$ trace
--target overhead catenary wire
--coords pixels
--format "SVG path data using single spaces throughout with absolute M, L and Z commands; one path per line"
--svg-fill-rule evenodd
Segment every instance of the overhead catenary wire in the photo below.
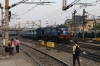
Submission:
M 40 20 L 39 18 L 38 20 Z
M 35 6 L 22 14 L 19 16 L 21 17 L 31 10 L 38 5 L 35 5 Z M 76 2 L 81 1 L 79 0 Z M 74 3 L 73 1 L 72 3 Z M 41 1 L 42 0 L 40 0 L 40 1 Z M 76 1 L 77 0 L 75 0 L 75 1 Z
M 54 18 L 53 17 L 53 19 L 54 19 Z M 51 20 L 51 19 L 50 18 L 50 20 Z M 56 19 L 55 18 L 55 20 L 56 20 Z M 49 21 L 49 20 L 48 19 L 48 21 Z M 50 21 L 50 23 L 51 23 L 51 22 Z
M 23 8 L 21 8 L 25 10 L 21 10 L 22 12 L 18 14 L 19 13 L 15 13 L 19 15 L 16 17 L 20 18 L 21 16 L 26 14 L 26 12 L 23 13 L 23 11 L 24 11 L 31 5 L 27 5 Z M 16 19 L 11 22 L 13 22 L 19 19 Z M 36 0 L 31 0 L 34 1 Z M 40 0 L 40 1 L 41 1 L 42 0 Z
M 57 20 L 58 21 L 60 17 L 61 19 L 61 16 L 64 16 L 64 19 L 66 17 L 64 15 L 66 14 L 62 15 L 64 14 L 61 15 L 50 19 L 47 21 L 51 20 L 52 21 L 53 20 Z M 79 8 L 77 8 L 76 11 L 80 10 L 81 9 L 83 8 L 81 7 Z M 66 18 L 67 17 L 71 16 L 67 14 L 67 15 Z M 44 20 L 46 21 L 48 20 Z M 72 11 L 73 13 L 73 10 Z M 71 15 L 72 15 L 72 14 L 71 13 Z M 51 23 L 52 22 L 50 22 L 50 23 Z
M 23 16 L 30 11 L 37 6 L 39 5 L 37 3 L 36 5 L 25 12 L 20 15 L 19 17 L 22 17 Z M 40 0 L 38 3 L 40 3 L 42 1 Z M 46 0 L 44 0 L 44 1 L 45 1 Z
M 94 2 L 93 1 L 93 3 L 94 3 Z M 57 14 L 56 13 L 56 15 L 57 15 Z M 54 15 L 53 14 L 53 16 L 54 16 Z
M 56 18 L 58 19 L 52 21 L 54 22 L 57 22 L 62 19 Z M 88 14 L 90 18 L 91 17 L 94 17 L 90 15 L 92 14 Z M 69 16 L 71 15 L 67 15 L 67 17 Z M 95 17 L 97 16 L 95 15 L 94 15 Z M 54 17 L 53 19 L 55 19 Z M 51 21 L 53 20 L 49 19 L 51 20 Z M 59 15 L 59 17 L 60 17 L 60 16 Z M 49 20 L 48 20 L 48 21 L 49 21 Z M 51 22 L 50 22 L 50 23 L 51 23 Z
M 76 2 L 81 1 L 79 0 Z M 75 1 L 76 1 L 77 0 L 75 0 Z M 74 2 L 73 1 L 73 3 L 74 3 Z M 72 3 L 71 2 L 71 4 L 72 4 Z
M 29 5 L 30 4 L 27 5 L 21 9 L 17 12 L 15 14 L 19 15 L 25 11 L 31 4 Z M 36 0 L 31 0 L 34 1 Z
M 25 12 L 18 16 L 18 17 L 22 17 L 23 16 L 34 8 L 39 4 L 36 4 L 35 6 Z M 41 1 L 42 0 L 38 1 L 41 2 Z M 43 0 L 45 1 L 47 0 Z M 15 21 L 16 21 L 16 20 L 15 19 Z
M 81 0 L 78 0 L 76 3 L 80 1 Z M 73 3 L 75 4 L 74 1 Z M 94 3 L 96 2 L 91 2 Z M 67 12 L 62 12 L 65 13 Z M 43 19 L 45 19 L 44 17 Z M 41 18 L 40 20 L 42 20 Z M 72 3 L 71 2 L 71 4 L 72 4 Z M 87 7 L 87 6 L 86 5 L 86 7 Z M 56 15 L 57 15 L 57 14 L 56 13 Z M 53 16 L 54 16 L 54 15 L 53 14 Z
M 59 14 L 57 14 L 49 16 L 49 18 L 50 18 L 52 19 L 48 19 L 51 20 L 57 18 L 59 18 L 64 15 L 66 15 L 65 13 L 61 13 Z M 70 9 L 72 10 L 67 11 L 67 16 L 69 14 L 71 14 L 68 12 L 73 12 L 74 9 Z M 83 8 L 81 7 L 76 8 L 77 11 Z M 39 20 L 42 20 L 48 18 L 48 17 L 44 18 Z M 56 17 L 53 16 L 57 16 L 58 17 Z M 51 17 L 55 17 L 54 18 L 53 18 Z M 57 15 L 61 15 L 59 16 Z
M 48 18 L 56 16 L 67 13 L 72 12 L 73 12 L 74 9 L 70 9 L 72 10 L 69 10 L 65 12 L 61 12 L 57 14 L 56 13 L 52 15 L 48 16 L 50 17 Z M 41 19 L 39 20 L 42 20 L 47 18 L 49 17 L 45 17 Z M 80 7 L 76 8 L 79 9 L 80 9 Z
M 53 18 L 51 18 L 56 20 L 59 21 L 59 19 L 60 18 L 56 17 L 58 19 Z M 47 21 L 51 20 L 52 21 L 50 18 L 49 20 L 45 20 Z M 55 22 L 54 20 L 53 22 Z M 59 15 L 59 17 L 60 17 L 60 16 Z M 51 23 L 51 22 L 50 21 L 50 23 Z
M 77 0 L 75 0 L 75 1 L 76 1 Z M 80 0 L 78 0 L 78 1 L 79 1 Z

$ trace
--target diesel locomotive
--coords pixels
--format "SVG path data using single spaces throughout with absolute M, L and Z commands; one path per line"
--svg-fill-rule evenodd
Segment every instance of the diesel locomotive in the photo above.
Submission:
M 66 43 L 68 43 L 71 38 L 71 37 L 68 32 L 68 27 L 64 25 L 58 25 L 56 26 L 49 26 L 41 28 L 34 29 L 23 31 L 20 32 L 20 36 L 24 37 L 25 38 L 33 39 L 34 40 L 38 40 L 51 41 L 63 43 L 61 42 Z

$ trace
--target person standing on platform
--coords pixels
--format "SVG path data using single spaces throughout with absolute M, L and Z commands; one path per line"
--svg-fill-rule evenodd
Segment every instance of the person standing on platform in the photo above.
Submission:
M 19 48 L 20 42 L 17 37 L 15 41 L 16 48 L 16 52 L 19 53 Z
M 79 56 L 80 50 L 78 44 L 77 46 L 77 41 L 74 41 L 73 52 L 73 66 L 75 66 L 75 62 L 77 58 L 78 66 L 80 66 L 80 61 Z
M 10 42 L 11 52 L 12 56 L 14 53 L 14 49 L 15 45 L 14 40 L 13 38 Z

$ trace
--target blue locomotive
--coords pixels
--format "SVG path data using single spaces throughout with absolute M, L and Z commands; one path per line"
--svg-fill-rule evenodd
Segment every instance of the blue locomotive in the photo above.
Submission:
M 48 27 L 34 29 L 23 31 L 20 32 L 20 36 L 32 39 L 37 40 L 43 40 L 48 41 L 61 42 L 65 42 L 66 43 L 67 41 L 68 43 L 71 37 L 68 33 L 68 27 L 64 25 L 56 25 L 58 26 L 53 27 L 55 26 L 46 26 Z

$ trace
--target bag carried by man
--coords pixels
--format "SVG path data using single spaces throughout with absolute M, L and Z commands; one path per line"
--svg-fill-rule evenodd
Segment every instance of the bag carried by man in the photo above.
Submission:
M 78 55 L 79 55 L 81 51 L 79 47 L 77 45 L 76 47 L 75 54 Z

